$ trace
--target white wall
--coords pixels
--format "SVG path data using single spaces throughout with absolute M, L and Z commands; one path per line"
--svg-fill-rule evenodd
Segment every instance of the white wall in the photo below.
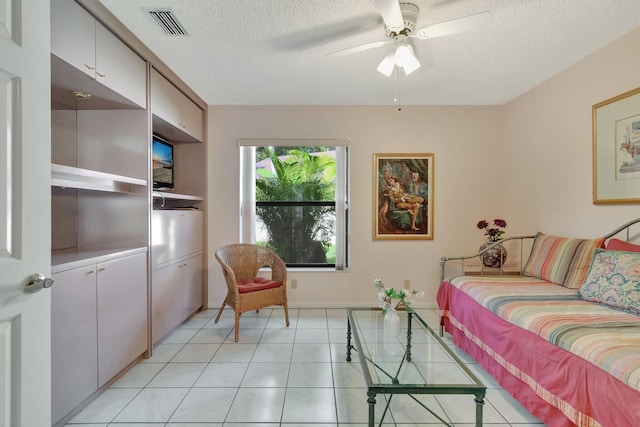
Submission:
M 213 254 L 216 248 L 239 240 L 239 154 L 237 139 L 245 138 L 351 138 L 351 259 L 349 272 L 290 272 L 290 278 L 298 279 L 298 289 L 289 289 L 290 306 L 343 307 L 349 305 L 376 305 L 373 278 L 380 277 L 389 285 L 402 286 L 404 279 L 410 279 L 414 287 L 425 291 L 425 298 L 417 305 L 434 306 L 439 274 L 438 256 L 470 254 L 484 241 L 482 233 L 474 227 L 479 219 L 505 218 L 508 223 L 507 236 L 532 234 L 538 231 L 580 237 L 592 237 L 604 234 L 626 221 L 640 215 L 639 205 L 615 206 L 592 205 L 591 105 L 640 86 L 640 56 L 635 54 L 640 43 L 640 30 L 636 30 L 575 65 L 505 106 L 449 107 L 404 107 L 401 112 L 392 107 L 337 107 L 327 106 L 209 107 L 208 195 L 209 247 L 209 306 L 218 307 L 226 292 L 221 273 Z M 434 241 L 372 241 L 372 153 L 430 152 L 435 154 Z

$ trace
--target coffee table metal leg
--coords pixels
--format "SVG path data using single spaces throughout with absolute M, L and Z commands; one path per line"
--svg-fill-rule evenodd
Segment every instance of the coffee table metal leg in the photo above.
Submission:
M 352 336 L 350 321 L 348 317 L 347 318 L 347 352 L 346 361 L 350 362 L 351 360 L 351 348 L 352 350 L 351 341 L 351 334 Z
M 375 414 L 376 394 L 372 392 L 367 392 L 368 399 L 367 400 L 369 407 L 368 426 L 370 427 L 374 427 L 375 418 Z
M 483 393 L 478 393 L 475 398 L 476 408 L 476 427 L 482 427 L 483 423 L 483 412 L 484 398 L 485 394 Z
M 406 353 L 406 358 L 407 362 L 411 362 L 411 341 L 412 333 L 411 329 L 412 325 L 412 312 L 410 311 L 406 314 L 408 314 L 407 338 Z

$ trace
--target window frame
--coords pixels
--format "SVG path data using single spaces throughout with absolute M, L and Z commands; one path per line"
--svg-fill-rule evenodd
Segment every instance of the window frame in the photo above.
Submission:
M 240 241 L 244 243 L 256 243 L 256 203 L 273 205 L 277 204 L 295 206 L 335 206 L 335 215 L 336 259 L 335 264 L 288 264 L 287 267 L 293 269 L 316 269 L 330 271 L 344 271 L 348 269 L 349 263 L 349 190 L 349 139 L 239 139 L 240 157 L 240 212 L 241 216 L 240 233 Z M 335 201 L 292 201 L 270 202 L 257 202 L 255 195 L 255 183 L 256 177 L 255 168 L 256 148 L 264 146 L 283 147 L 310 146 L 323 146 L 336 147 L 336 168 Z

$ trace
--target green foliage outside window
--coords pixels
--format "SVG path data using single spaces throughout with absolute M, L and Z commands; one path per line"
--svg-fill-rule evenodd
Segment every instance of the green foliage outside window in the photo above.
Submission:
M 256 152 L 256 161 L 269 158 L 274 171 L 264 168 L 257 169 L 256 188 L 256 202 L 288 202 L 335 201 L 335 180 L 336 170 L 335 159 L 331 154 L 332 147 L 259 147 Z M 335 226 L 335 206 L 307 206 L 291 204 L 287 205 L 256 205 L 256 214 L 263 222 L 268 239 L 266 245 L 274 249 L 288 264 L 313 263 L 324 264 L 330 262 L 327 258 L 327 253 L 332 246 Z M 332 259 L 335 260 L 335 249 L 333 249 Z

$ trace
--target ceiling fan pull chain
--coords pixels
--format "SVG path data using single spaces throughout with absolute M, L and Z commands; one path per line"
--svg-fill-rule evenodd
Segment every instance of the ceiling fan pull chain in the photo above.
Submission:
M 398 85 L 399 67 L 395 67 L 394 72 L 394 94 L 395 92 L 394 102 L 396 103 L 397 109 L 398 111 L 402 111 L 402 108 L 400 102 L 400 97 L 398 87 Z

